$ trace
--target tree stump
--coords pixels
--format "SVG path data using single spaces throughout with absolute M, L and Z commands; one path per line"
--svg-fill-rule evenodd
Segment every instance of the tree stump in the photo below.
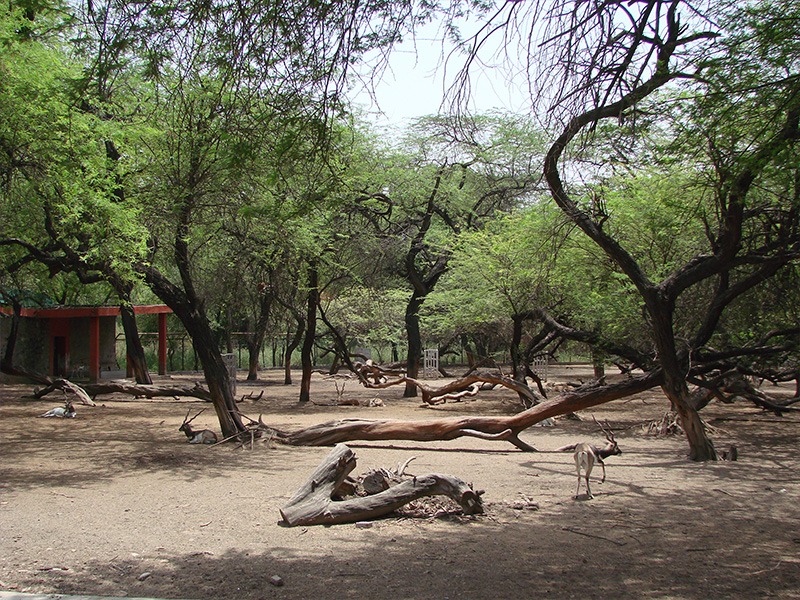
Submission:
M 355 453 L 345 444 L 337 444 L 333 450 L 317 468 L 309 479 L 280 511 L 285 526 L 347 523 L 368 520 L 383 516 L 416 499 L 427 496 L 444 495 L 456 501 L 467 515 L 483 513 L 483 506 L 479 492 L 474 491 L 470 485 L 452 476 L 437 474 L 417 476 L 372 495 L 344 499 L 345 495 L 352 491 L 352 483 L 348 476 L 356 466 Z

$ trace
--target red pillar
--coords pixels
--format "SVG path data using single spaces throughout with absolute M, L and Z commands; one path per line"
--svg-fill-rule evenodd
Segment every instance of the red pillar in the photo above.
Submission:
M 167 369 L 167 328 L 166 313 L 160 313 L 158 316 L 158 375 L 166 375 Z
M 91 316 L 89 320 L 89 377 L 91 381 L 98 381 L 100 377 L 100 322 L 98 316 Z

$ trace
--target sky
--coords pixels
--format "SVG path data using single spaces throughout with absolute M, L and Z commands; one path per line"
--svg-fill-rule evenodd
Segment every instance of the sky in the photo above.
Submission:
M 355 95 L 353 100 L 367 113 L 368 119 L 380 127 L 402 127 L 415 118 L 447 111 L 447 106 L 442 106 L 445 95 L 463 64 L 465 58 L 452 52 L 452 46 L 442 44 L 442 35 L 434 24 L 423 29 L 414 40 L 406 40 L 393 50 L 388 66 L 380 82 L 376 87 L 374 100 L 364 91 Z M 514 112 L 524 111 L 527 104 L 525 93 L 507 78 L 500 66 L 485 65 L 474 65 L 471 70 L 472 92 L 470 111 L 481 112 L 498 109 Z

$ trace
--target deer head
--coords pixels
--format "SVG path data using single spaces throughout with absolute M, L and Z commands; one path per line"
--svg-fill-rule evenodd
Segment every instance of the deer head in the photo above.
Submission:
M 607 443 L 605 447 L 597 449 L 597 455 L 602 459 L 614 455 L 619 455 L 622 453 L 614 436 L 610 425 L 606 419 L 605 426 L 597 421 L 597 419 L 593 416 L 594 421 L 602 431 L 607 441 Z

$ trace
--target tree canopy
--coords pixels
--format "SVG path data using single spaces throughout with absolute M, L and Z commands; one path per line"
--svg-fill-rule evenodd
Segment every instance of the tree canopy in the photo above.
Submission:
M 716 457 L 698 413 L 732 373 L 782 380 L 799 379 L 796 293 L 800 211 L 800 8 L 785 0 L 698 4 L 675 0 L 599 4 L 542 0 L 486 6 L 481 3 L 339 2 L 246 0 L 235 4 L 158 2 L 12 3 L 0 10 L 0 236 L 2 290 L 44 290 L 64 299 L 89 283 L 94 295 L 128 306 L 138 297 L 155 296 L 172 308 L 193 340 L 225 438 L 244 432 L 221 353 L 235 330 L 247 334 L 250 378 L 257 376 L 259 352 L 269 331 L 287 336 L 287 382 L 293 349 L 300 346 L 303 366 L 301 397 L 307 399 L 313 353 L 332 353 L 345 364 L 360 345 L 405 347 L 406 395 L 412 395 L 425 337 L 445 349 L 455 342 L 509 351 L 517 384 L 524 385 L 534 355 L 555 356 L 565 342 L 579 342 L 598 361 L 613 362 L 661 387 L 684 424 L 693 459 Z M 417 120 L 400 139 L 382 139 L 351 112 L 346 95 L 360 64 L 375 64 L 377 78 L 393 45 L 436 13 L 456 18 L 472 10 L 485 15 L 478 36 L 462 41 L 467 60 L 450 99 L 465 100 L 472 70 L 500 34 L 509 72 L 528 76 L 531 114 L 434 115 Z

